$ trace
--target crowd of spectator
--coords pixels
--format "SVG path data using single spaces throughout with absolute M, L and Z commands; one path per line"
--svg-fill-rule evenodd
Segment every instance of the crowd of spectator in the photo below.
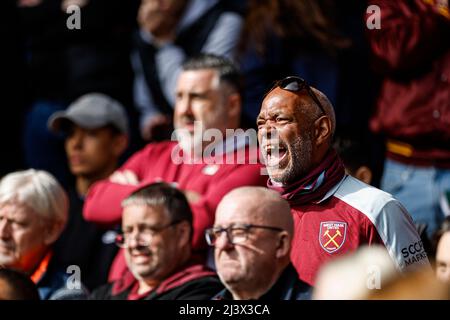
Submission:
M 5 94 L 0 136 L 5 151 L 0 164 L 0 300 L 250 300 L 369 299 L 450 299 L 450 41 L 450 14 L 447 0 L 351 0 L 344 3 L 332 0 L 6 0 L 0 4 L 1 37 L 6 49 L 0 56 Z M 78 27 L 69 27 L 68 18 L 79 22 Z M 368 23 L 378 18 L 379 26 Z

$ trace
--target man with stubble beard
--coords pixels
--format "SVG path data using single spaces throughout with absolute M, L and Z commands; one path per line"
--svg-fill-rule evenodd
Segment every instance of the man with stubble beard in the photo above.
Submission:
M 175 130 L 172 141 L 151 143 L 135 154 L 120 168 L 108 178 L 98 182 L 90 188 L 84 207 L 84 217 L 89 221 L 104 225 L 113 225 L 120 222 L 122 217 L 121 203 L 135 188 L 149 183 L 162 181 L 176 185 L 186 195 L 193 213 L 193 229 L 192 246 L 194 253 L 206 258 L 206 242 L 204 238 L 204 231 L 213 225 L 216 207 L 224 195 L 233 189 L 242 186 L 266 185 L 267 177 L 260 174 L 262 166 L 257 162 L 258 153 L 256 143 L 247 140 L 244 132 L 239 133 L 241 109 L 240 76 L 237 68 L 233 63 L 222 57 L 209 54 L 202 54 L 186 61 L 178 78 L 174 116 Z M 127 270 L 123 254 L 117 256 L 110 273 L 110 280 L 117 279 Z M 208 132 L 218 133 L 224 139 L 217 139 L 205 138 Z
M 428 259 L 411 217 L 403 206 L 389 194 L 366 184 L 346 174 L 343 163 L 332 147 L 332 140 L 336 125 L 333 107 L 325 95 L 316 89 L 309 86 L 303 79 L 296 77 L 288 77 L 279 81 L 268 93 L 263 101 L 261 110 L 257 120 L 259 141 L 270 178 L 268 182 L 269 188 L 278 191 L 290 204 L 295 224 L 295 233 L 291 258 L 302 280 L 313 286 L 320 266 L 335 257 L 354 250 L 364 244 L 383 244 L 400 270 L 415 266 L 429 265 Z

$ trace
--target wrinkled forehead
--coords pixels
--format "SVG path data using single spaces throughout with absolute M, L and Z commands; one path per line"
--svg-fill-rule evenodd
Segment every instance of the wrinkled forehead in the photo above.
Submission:
M 302 91 L 298 93 L 297 92 L 293 92 L 279 88 L 275 88 L 267 94 L 263 101 L 261 106 L 260 115 L 266 116 L 273 112 L 282 112 L 297 113 L 308 105 L 310 104 L 308 95 Z
M 13 201 L 9 201 L 0 204 L 0 217 L 15 218 L 23 220 L 24 219 L 28 219 L 32 218 L 35 214 L 32 210 L 32 209 L 25 205 L 19 202 Z
M 227 226 L 233 224 L 260 224 L 264 222 L 264 218 L 261 214 L 261 209 L 254 203 L 257 200 L 242 196 L 237 197 L 229 198 L 219 206 L 216 214 L 215 223 L 216 226 Z

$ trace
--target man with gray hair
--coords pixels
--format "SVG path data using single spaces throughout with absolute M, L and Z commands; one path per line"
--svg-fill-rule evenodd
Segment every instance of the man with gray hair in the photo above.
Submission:
M 143 187 L 139 187 L 128 197 L 122 203 L 123 209 L 122 232 L 117 238 L 117 244 L 124 249 L 126 262 L 129 270 L 122 278 L 99 288 L 92 294 L 91 299 L 102 300 L 196 300 L 210 299 L 215 293 L 223 287 L 214 272 L 192 257 L 191 245 L 192 229 L 192 213 L 187 200 L 183 193 L 167 183 L 155 183 Z
M 265 97 L 257 120 L 259 141 L 270 178 L 268 182 L 269 188 L 277 191 L 289 202 L 295 223 L 295 235 L 293 243 L 292 261 L 298 272 L 301 279 L 309 284 L 314 285 L 317 272 L 322 264 L 346 252 L 352 251 L 364 244 L 381 244 L 385 246 L 398 269 L 405 270 L 412 267 L 429 266 L 427 255 L 412 219 L 402 204 L 389 194 L 366 184 L 346 174 L 343 163 L 331 145 L 336 126 L 333 107 L 325 95 L 316 89 L 309 86 L 303 79 L 296 77 L 288 77 L 277 82 Z
M 59 289 L 65 286 L 68 275 L 64 271 L 56 268 L 52 262 L 52 245 L 60 235 L 66 223 L 68 214 L 68 201 L 66 193 L 53 176 L 44 171 L 30 170 L 14 172 L 7 175 L 0 181 L 0 266 L 20 271 L 29 275 L 33 282 L 37 285 L 41 299 L 48 299 Z
M 173 141 L 148 144 L 144 149 L 134 154 L 126 163 L 107 179 L 98 182 L 89 189 L 84 208 L 84 216 L 88 220 L 105 225 L 119 223 L 122 216 L 121 202 L 138 185 L 143 185 L 158 181 L 176 184 L 185 193 L 193 212 L 193 250 L 206 258 L 206 245 L 204 237 L 204 230 L 213 224 L 216 207 L 224 195 L 236 187 L 251 185 L 266 185 L 267 177 L 260 174 L 262 166 L 258 163 L 258 152 L 256 140 L 252 143 L 244 132 L 238 129 L 241 110 L 241 101 L 239 75 L 238 69 L 230 60 L 214 55 L 201 55 L 190 59 L 183 64 L 183 69 L 178 79 L 174 120 L 176 130 Z M 117 256 L 110 275 L 110 280 L 119 277 L 125 267 L 123 256 Z M 207 138 L 205 133 L 217 132 L 222 138 L 213 137 L 214 145 L 211 149 L 211 137 Z
M 206 230 L 206 237 L 208 244 L 215 247 L 215 262 L 218 274 L 226 289 L 216 295 L 214 299 L 248 300 L 252 299 L 267 300 L 298 300 L 309 299 L 311 290 L 310 286 L 298 279 L 298 275 L 290 261 L 291 242 L 293 237 L 294 226 L 288 202 L 280 197 L 278 193 L 262 187 L 242 187 L 229 192 L 218 205 L 214 227 Z

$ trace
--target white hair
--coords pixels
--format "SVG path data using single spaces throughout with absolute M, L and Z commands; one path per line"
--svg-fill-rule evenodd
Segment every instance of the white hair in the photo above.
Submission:
M 53 223 L 57 223 L 61 224 L 61 232 L 68 219 L 68 211 L 69 203 L 67 195 L 65 191 L 53 176 L 47 172 L 41 170 L 29 169 L 29 170 L 13 172 L 6 175 L 0 181 L 0 205 L 7 203 L 16 203 L 25 206 Z

